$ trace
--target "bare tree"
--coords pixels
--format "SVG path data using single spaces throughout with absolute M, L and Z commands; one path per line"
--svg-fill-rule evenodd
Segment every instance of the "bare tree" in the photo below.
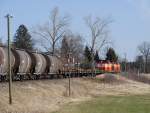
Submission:
M 70 52 L 72 56 L 75 60 L 75 62 L 79 62 L 83 56 L 83 44 L 82 37 L 79 35 L 69 34 L 65 34 L 67 35 L 64 35 L 61 46 L 61 56 L 65 59 L 67 59 L 68 56 L 67 56 Z
M 92 63 L 91 61 L 93 69 L 95 70 L 94 61 L 94 54 L 95 50 L 99 50 L 104 46 L 109 43 L 108 39 L 109 29 L 108 31 L 108 26 L 112 21 L 108 18 L 109 19 L 104 19 L 97 17 L 94 19 L 93 20 L 91 16 L 89 16 L 85 18 L 85 21 L 90 31 L 91 37 L 91 47 L 92 59 Z
M 102 47 L 110 42 L 109 40 L 108 42 L 108 32 L 109 34 L 108 26 L 112 21 L 108 18 L 109 19 L 104 19 L 97 17 L 96 17 L 93 21 L 91 16 L 90 16 L 89 16 L 85 18 L 86 24 L 88 27 L 90 31 L 91 37 L 91 52 L 94 52 L 95 49 L 99 49 L 98 50 L 102 48 Z
M 47 47 L 46 44 L 41 43 L 43 44 L 41 45 L 45 47 L 44 48 L 48 51 L 50 51 L 49 49 L 51 45 L 51 50 L 52 48 L 51 53 L 54 54 L 55 54 L 56 44 L 63 36 L 65 32 L 65 28 L 68 24 L 69 19 L 68 16 L 66 16 L 60 17 L 59 15 L 59 11 L 57 7 L 53 9 L 51 13 L 51 15 L 49 19 L 49 23 L 48 21 L 44 26 L 38 26 L 38 29 L 33 32 L 35 34 L 41 37 L 47 42 L 48 42 L 50 46 Z M 44 42 L 43 41 L 42 39 L 42 41 L 40 40 L 40 42 Z
M 135 61 L 135 65 L 136 69 L 140 72 L 144 72 L 144 67 L 143 66 L 144 62 L 143 55 L 138 55 L 137 57 L 136 55 Z
M 143 42 L 142 44 L 138 46 L 138 49 L 143 56 L 145 63 L 144 69 L 145 68 L 144 70 L 146 74 L 147 72 L 148 56 L 149 58 L 150 55 L 150 43 L 148 42 Z

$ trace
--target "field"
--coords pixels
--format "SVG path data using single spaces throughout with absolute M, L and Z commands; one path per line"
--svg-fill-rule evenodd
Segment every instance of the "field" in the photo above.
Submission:
M 3 113 L 49 113 L 53 112 L 64 113 L 88 113 L 92 110 L 97 110 L 95 111 L 91 111 L 93 113 L 99 113 L 103 112 L 105 113 L 105 111 L 110 110 L 108 113 L 114 113 L 116 109 L 117 110 L 122 109 L 123 111 L 121 113 L 127 109 L 132 110 L 130 111 L 126 111 L 126 113 L 139 113 L 143 113 L 150 112 L 149 108 L 146 106 L 149 106 L 150 100 L 149 101 L 150 95 L 150 85 L 139 82 L 135 82 L 135 81 L 120 77 L 119 75 L 115 75 L 116 79 L 111 82 L 108 80 L 103 81 L 98 79 L 84 78 L 72 78 L 71 81 L 71 95 L 69 98 L 68 93 L 68 79 L 41 80 L 34 81 L 14 82 L 13 83 L 12 96 L 13 94 L 13 104 L 10 106 L 8 103 L 8 83 L 0 83 L 0 112 Z M 136 106 L 142 106 L 137 108 L 139 112 L 135 112 L 133 107 L 135 107 L 136 109 Z M 72 111 L 68 111 L 70 108 L 74 110 Z M 109 109 L 105 108 L 109 107 Z M 146 110 L 148 111 L 143 111 Z
M 95 99 L 89 100 L 91 101 L 82 102 L 79 104 L 68 104 L 58 111 L 53 113 L 150 113 L 150 95 L 143 95 L 133 96 L 129 95 L 131 96 L 102 96 Z

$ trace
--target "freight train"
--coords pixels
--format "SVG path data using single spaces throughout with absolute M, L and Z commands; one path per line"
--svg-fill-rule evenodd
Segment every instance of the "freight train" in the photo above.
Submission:
M 78 66 L 71 69 L 66 68 L 63 64 L 60 57 L 58 57 L 54 55 L 37 52 L 30 51 L 21 49 L 11 49 L 10 55 L 11 57 L 11 66 L 12 76 L 13 80 L 33 79 L 49 78 L 54 77 L 66 77 L 70 75 L 73 76 L 83 76 L 94 75 L 106 72 L 119 72 L 120 70 L 120 68 L 115 68 L 116 63 L 110 64 L 112 63 L 97 62 L 96 65 L 96 70 L 98 71 L 93 71 L 93 69 L 89 69 L 87 70 L 83 69 Z M 7 77 L 8 69 L 8 51 L 7 47 L 1 46 L 0 49 L 0 81 L 7 80 L 8 80 L 8 75 Z

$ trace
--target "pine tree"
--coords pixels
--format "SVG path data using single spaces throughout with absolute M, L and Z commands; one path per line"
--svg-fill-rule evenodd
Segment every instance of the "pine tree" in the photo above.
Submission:
M 84 52 L 85 61 L 87 62 L 91 62 L 92 58 L 92 55 L 90 50 L 88 46 L 86 46 Z
M 94 60 L 97 62 L 100 60 L 99 55 L 97 50 L 94 57 Z
M 28 32 L 28 30 L 25 25 L 20 25 L 16 32 L 16 33 L 14 37 L 14 44 L 13 42 L 14 46 L 14 47 L 24 49 L 32 50 L 33 48 L 33 43 L 31 39 L 31 36 Z
M 117 62 L 118 61 L 118 57 L 115 52 L 113 48 L 109 48 L 106 54 L 106 60 L 109 60 L 111 62 Z
M 3 45 L 2 38 L 0 38 L 0 46 L 2 46 Z

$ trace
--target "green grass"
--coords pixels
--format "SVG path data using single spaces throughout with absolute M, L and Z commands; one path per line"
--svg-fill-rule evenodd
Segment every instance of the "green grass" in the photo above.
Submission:
M 84 102 L 82 102 L 78 104 L 72 103 L 73 104 L 68 104 L 61 108 L 59 111 L 53 113 L 150 113 L 150 95 L 144 95 L 142 96 L 105 96 L 99 97 L 90 101 Z

